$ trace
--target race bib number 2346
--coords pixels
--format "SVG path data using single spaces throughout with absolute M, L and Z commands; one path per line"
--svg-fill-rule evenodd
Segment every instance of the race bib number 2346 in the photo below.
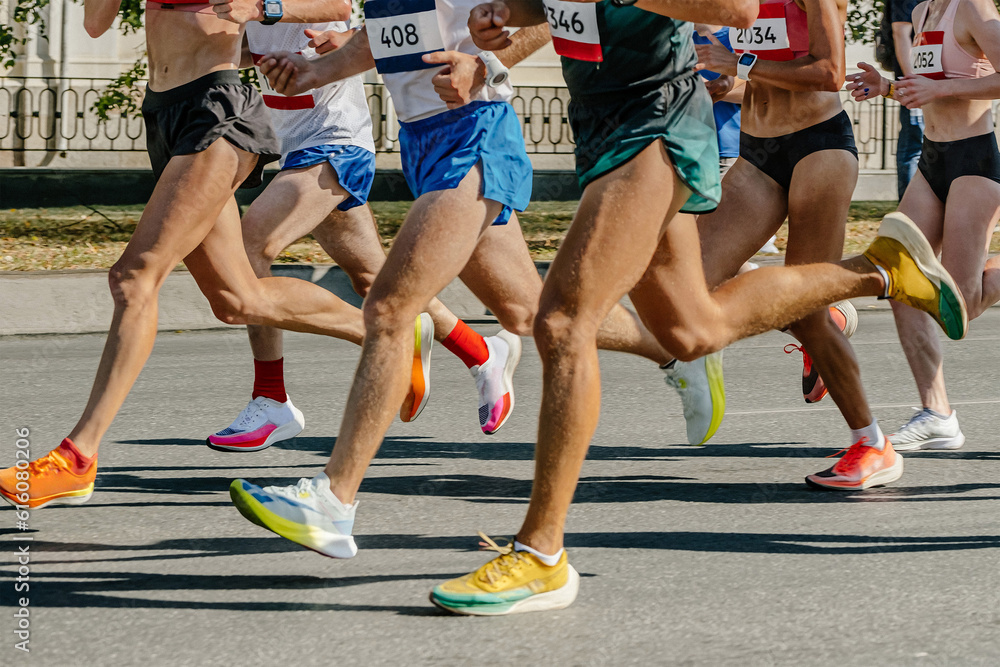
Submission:
M 580 3 L 557 0 L 543 0 L 555 50 L 559 55 L 578 60 L 594 62 L 602 62 L 603 58 L 597 20 L 596 5 L 592 3 Z

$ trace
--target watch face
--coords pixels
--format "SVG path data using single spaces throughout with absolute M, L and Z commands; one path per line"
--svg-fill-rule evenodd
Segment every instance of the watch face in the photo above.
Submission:
M 754 56 L 748 53 L 744 53 L 739 57 L 738 63 L 745 66 L 753 64 L 755 60 Z
M 282 13 L 282 4 L 279 2 L 264 2 L 264 10 L 265 14 L 273 15 Z

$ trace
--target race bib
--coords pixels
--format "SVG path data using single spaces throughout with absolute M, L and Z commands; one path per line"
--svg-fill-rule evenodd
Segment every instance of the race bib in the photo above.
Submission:
M 279 110 L 301 110 L 314 108 L 315 102 L 311 91 L 300 95 L 292 96 L 283 95 L 272 88 L 267 78 L 258 67 L 258 63 L 264 56 L 252 53 L 253 62 L 264 103 L 269 108 Z
M 940 31 L 920 32 L 916 39 L 912 51 L 912 67 L 914 73 L 932 79 L 944 79 L 945 75 L 943 70 L 942 51 L 944 32 Z
M 794 59 L 794 54 L 790 47 L 787 22 L 785 16 L 785 8 L 783 4 L 760 5 L 758 18 L 750 28 L 744 29 L 730 29 L 730 35 L 731 43 L 736 53 L 751 52 L 757 55 L 760 60 L 785 61 Z
M 365 20 L 369 40 L 377 71 L 381 74 L 406 72 L 441 67 L 441 64 L 430 64 L 422 61 L 422 56 L 427 53 L 445 50 L 439 26 L 435 0 L 369 0 L 364 4 Z
M 543 0 L 555 50 L 559 55 L 578 60 L 594 62 L 602 62 L 603 58 L 596 13 L 596 4 L 568 2 L 557 0 Z

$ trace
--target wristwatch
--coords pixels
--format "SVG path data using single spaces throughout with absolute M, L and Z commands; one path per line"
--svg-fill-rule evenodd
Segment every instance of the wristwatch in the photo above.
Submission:
M 611 4 L 617 7 L 627 7 L 636 4 L 639 0 L 611 0 Z
M 490 88 L 495 88 L 506 82 L 509 76 L 509 70 L 492 51 L 483 51 L 478 54 L 479 59 L 486 65 L 486 83 Z
M 263 25 L 272 25 L 280 21 L 283 16 L 283 6 L 281 0 L 264 0 L 263 5 L 263 18 L 260 23 Z
M 758 59 L 757 55 L 746 51 L 745 53 L 741 54 L 737 62 L 737 77 L 744 80 L 749 81 L 751 70 Z

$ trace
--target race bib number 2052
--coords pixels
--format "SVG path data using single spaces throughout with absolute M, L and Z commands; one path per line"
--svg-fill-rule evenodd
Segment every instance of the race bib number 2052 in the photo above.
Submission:
M 560 55 L 573 59 L 594 62 L 603 62 L 603 57 L 597 20 L 595 4 L 570 2 L 559 0 L 543 0 L 555 50 Z
M 394 0 L 368 0 L 364 7 L 368 36 L 377 71 L 381 74 L 405 72 L 440 67 L 440 65 L 424 63 L 421 57 L 426 53 L 445 50 L 439 26 L 435 0 L 412 0 L 405 2 Z

